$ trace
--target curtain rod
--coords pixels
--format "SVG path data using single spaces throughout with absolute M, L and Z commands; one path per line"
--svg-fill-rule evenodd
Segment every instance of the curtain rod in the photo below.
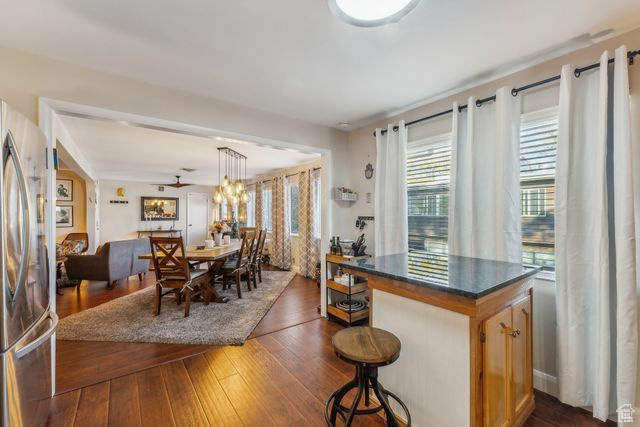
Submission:
M 511 89 L 512 96 L 517 96 L 520 92 L 539 86 L 559 80 L 560 80 L 561 76 L 558 75 L 516 88 Z M 449 114 L 454 112 L 452 108 L 435 114 L 414 120 L 405 124 L 406 127 L 412 126 L 423 122 L 429 120 Z M 600 67 L 600 62 L 583 67 L 578 67 L 574 70 L 574 74 L 576 77 L 580 77 L 581 73 Z M 640 50 L 627 52 L 627 56 L 629 65 L 633 65 L 635 56 L 640 55 Z M 495 101 L 496 99 L 496 95 L 476 100 L 476 106 L 479 107 L 486 102 Z M 460 112 L 467 108 L 467 105 L 462 105 L 458 107 L 458 111 Z M 381 134 L 383 135 L 387 133 L 387 129 L 382 129 Z M 608 60 L 609 64 L 614 63 L 614 58 Z M 396 125 L 392 129 L 396 131 L 400 128 Z M 376 135 L 376 131 L 373 132 L 374 138 Z
M 301 172 L 297 172 L 295 173 L 283 176 L 286 178 L 297 175 Z M 256 181 L 257 184 L 257 182 L 264 183 L 269 182 L 273 180 L 273 178 L 271 178 L 269 179 L 260 181 Z M 316 167 L 311 169 L 312 171 L 316 171 L 321 169 L 321 167 Z

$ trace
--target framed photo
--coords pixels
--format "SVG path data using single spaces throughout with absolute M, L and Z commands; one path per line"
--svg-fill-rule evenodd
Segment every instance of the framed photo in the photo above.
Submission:
M 56 187 L 55 191 L 56 193 L 56 197 L 58 201 L 73 201 L 73 181 L 66 179 L 56 179 Z
M 141 199 L 141 220 L 162 221 L 170 220 L 168 221 L 178 220 L 179 212 L 179 198 L 155 197 L 142 197 Z
M 56 206 L 56 227 L 62 228 L 67 227 L 73 227 L 73 206 Z

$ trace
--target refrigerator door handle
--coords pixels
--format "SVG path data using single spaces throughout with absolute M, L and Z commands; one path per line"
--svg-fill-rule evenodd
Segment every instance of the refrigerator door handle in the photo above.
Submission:
M 15 144 L 13 133 L 9 130 L 7 134 L 4 148 L 3 159 L 4 166 L 6 171 L 6 165 L 10 156 L 15 168 L 17 178 L 21 193 L 21 198 L 23 206 L 23 217 L 21 234 L 22 244 L 22 254 L 21 263 L 13 292 L 11 292 L 12 300 L 16 294 L 19 288 L 26 279 L 29 262 L 30 244 L 30 216 L 29 195 L 26 180 L 22 166 Z
M 44 333 L 34 340 L 16 349 L 15 353 L 18 359 L 22 358 L 37 348 L 50 338 L 55 332 L 58 324 L 58 318 L 57 314 L 53 312 L 48 312 L 48 318 L 51 322 L 51 325 Z

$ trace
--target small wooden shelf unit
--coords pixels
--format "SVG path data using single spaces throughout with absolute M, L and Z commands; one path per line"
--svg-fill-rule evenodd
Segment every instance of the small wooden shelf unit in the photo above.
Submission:
M 327 288 L 326 298 L 327 312 L 329 319 L 337 320 L 349 326 L 366 322 L 369 317 L 369 307 L 353 312 L 343 310 L 335 306 L 335 303 L 344 300 L 351 301 L 353 296 L 368 291 L 368 286 L 367 279 L 359 276 L 352 276 L 351 280 L 356 280 L 350 286 L 337 282 L 333 279 L 334 275 L 334 271 L 331 267 L 343 262 L 346 262 L 358 259 L 364 259 L 369 257 L 368 255 L 357 257 L 332 254 L 326 254 L 327 280 Z M 336 293 L 343 296 L 342 298 L 337 297 L 333 298 Z M 363 302 L 366 299 L 362 298 Z

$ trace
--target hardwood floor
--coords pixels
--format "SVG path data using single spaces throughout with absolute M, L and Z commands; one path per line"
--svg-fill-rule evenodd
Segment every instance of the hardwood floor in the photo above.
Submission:
M 204 352 L 212 346 L 200 345 L 142 343 L 71 341 L 57 340 L 56 376 L 56 393 L 61 393 L 90 385 Z M 255 329 L 251 337 L 259 336 L 320 317 L 316 309 L 320 299 L 320 291 L 314 282 L 301 276 L 296 276 Z M 141 284 L 135 276 L 117 283 L 113 289 L 107 289 L 105 282 L 83 282 L 79 292 L 74 288 L 63 288 L 63 295 L 57 296 L 57 309 L 61 318 L 153 285 L 155 280 L 153 273 L 148 273 Z
M 58 295 L 56 299 L 56 312 L 60 318 L 94 307 L 117 298 L 140 290 L 155 284 L 155 277 L 152 271 L 143 276 L 143 281 L 139 280 L 137 276 L 132 276 L 127 279 L 120 280 L 112 289 L 107 289 L 107 282 L 83 281 L 78 291 L 75 287 L 61 288 L 62 295 Z
M 326 397 L 353 376 L 353 367 L 339 360 L 333 353 L 330 337 L 342 327 L 317 316 L 316 307 L 319 300 L 319 291 L 314 282 L 297 276 L 243 346 L 213 347 L 154 345 L 131 343 L 103 343 L 59 342 L 58 374 L 60 382 L 71 388 L 74 381 L 86 385 L 52 397 L 47 426 L 238 426 L 325 425 L 322 410 Z M 536 409 L 525 425 L 529 427 L 615 425 L 602 423 L 592 418 L 588 412 L 559 403 L 555 398 L 536 391 Z M 354 425 L 363 426 L 385 425 L 381 417 L 373 415 L 359 418 Z M 89 307 L 92 301 L 79 301 L 66 307 Z M 86 290 L 87 295 L 101 295 L 99 291 Z M 127 287 L 132 293 L 138 284 L 131 283 Z M 67 374 L 60 372 L 60 368 L 67 369 Z M 69 308 L 68 315 L 75 309 Z
M 592 417 L 591 413 L 583 409 L 572 407 L 559 402 L 556 398 L 547 394 L 535 390 L 536 406 L 532 414 L 525 423 L 523 427 L 540 427 L 563 426 L 587 427 L 594 426 L 609 426 L 614 427 L 618 424 L 612 421 L 602 422 Z

